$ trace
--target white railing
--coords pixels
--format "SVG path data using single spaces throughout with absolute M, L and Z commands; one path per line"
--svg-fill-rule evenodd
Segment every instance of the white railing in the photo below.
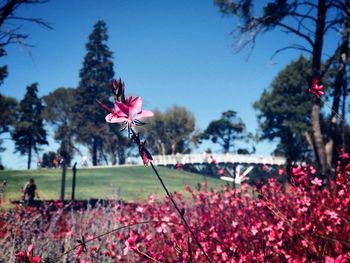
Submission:
M 252 164 L 278 165 L 284 165 L 286 160 L 282 157 L 264 156 L 250 155 L 228 154 L 178 154 L 174 155 L 153 155 L 153 161 L 155 165 L 176 165 L 177 163 L 186 164 L 193 164 L 214 163 L 212 162 L 219 163 Z

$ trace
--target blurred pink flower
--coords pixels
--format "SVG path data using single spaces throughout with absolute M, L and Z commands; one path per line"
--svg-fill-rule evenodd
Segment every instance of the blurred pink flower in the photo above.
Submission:
M 321 97 L 324 93 L 322 89 L 323 89 L 323 85 L 318 85 L 319 80 L 318 78 L 314 78 L 312 81 L 312 86 L 308 88 L 308 92 L 309 92 L 317 97 Z
M 344 160 L 349 158 L 349 154 L 345 152 L 343 148 L 339 148 L 338 150 L 339 158 Z
M 315 185 L 322 186 L 322 180 L 316 177 L 310 182 Z
M 15 255 L 16 259 L 18 262 L 29 263 L 40 263 L 41 261 L 41 260 L 40 256 L 37 256 L 33 257 L 33 244 L 29 245 L 27 251 L 21 251 L 16 253 Z
M 301 176 L 305 176 L 306 174 L 303 170 L 302 166 L 300 165 L 299 165 L 296 167 L 291 169 L 291 172 L 293 176 L 297 177 Z

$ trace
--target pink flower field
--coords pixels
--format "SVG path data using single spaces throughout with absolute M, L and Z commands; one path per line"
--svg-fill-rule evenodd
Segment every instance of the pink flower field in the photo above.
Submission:
M 186 190 L 191 194 L 191 198 L 184 198 L 179 192 L 172 195 L 209 258 L 211 262 L 350 262 L 350 214 L 349 169 L 348 158 L 345 154 L 338 165 L 337 178 L 325 184 L 318 178 L 316 170 L 310 166 L 299 166 L 292 169 L 289 184 L 279 184 L 274 171 L 270 171 L 272 176 L 266 184 L 259 187 L 252 188 L 245 184 L 239 189 L 228 185 L 220 189 L 210 189 L 205 185 L 199 185 L 196 190 L 187 187 Z M 192 238 L 180 219 L 169 199 L 156 202 L 151 194 L 147 202 L 135 204 L 125 204 L 113 202 L 107 205 L 98 205 L 94 208 L 79 209 L 79 204 L 64 205 L 59 202 L 48 204 L 41 209 L 17 207 L 13 210 L 1 212 L 0 223 L 0 262 L 204 262 L 208 261 Z

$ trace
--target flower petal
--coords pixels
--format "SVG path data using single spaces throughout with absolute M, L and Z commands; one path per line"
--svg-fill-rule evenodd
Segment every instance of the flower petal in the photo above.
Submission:
M 135 119 L 139 119 L 143 118 L 150 117 L 154 116 L 153 112 L 148 110 L 142 110 L 142 111 L 138 113 L 135 117 Z
M 129 107 L 128 105 L 121 102 L 116 101 L 114 106 L 115 110 L 115 112 L 120 113 L 118 112 L 123 112 L 124 114 L 128 116 L 129 114 Z M 120 115 L 119 113 L 118 115 Z
M 137 113 L 141 111 L 142 105 L 142 99 L 141 97 L 137 97 L 132 100 L 131 101 L 129 105 L 129 114 L 132 115 Z
M 113 110 L 103 103 L 97 99 L 96 98 L 97 103 L 103 107 L 105 109 L 111 113 L 113 113 Z
M 113 123 L 120 123 L 128 120 L 126 119 L 128 118 L 121 116 L 117 116 L 119 115 L 111 113 L 109 114 L 105 117 L 106 122 Z

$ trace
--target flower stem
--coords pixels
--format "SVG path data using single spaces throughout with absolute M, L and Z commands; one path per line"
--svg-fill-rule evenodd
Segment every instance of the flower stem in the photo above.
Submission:
M 204 249 L 202 246 L 194 233 L 184 217 L 183 213 L 181 211 L 172 197 L 170 193 L 164 183 L 157 170 L 151 161 L 150 164 L 152 168 L 160 182 L 162 186 L 173 205 L 176 210 L 177 211 L 185 226 L 191 234 L 193 238 L 202 252 L 205 256 L 207 260 L 207 262 L 211 262 L 210 258 L 209 257 L 204 250 Z

